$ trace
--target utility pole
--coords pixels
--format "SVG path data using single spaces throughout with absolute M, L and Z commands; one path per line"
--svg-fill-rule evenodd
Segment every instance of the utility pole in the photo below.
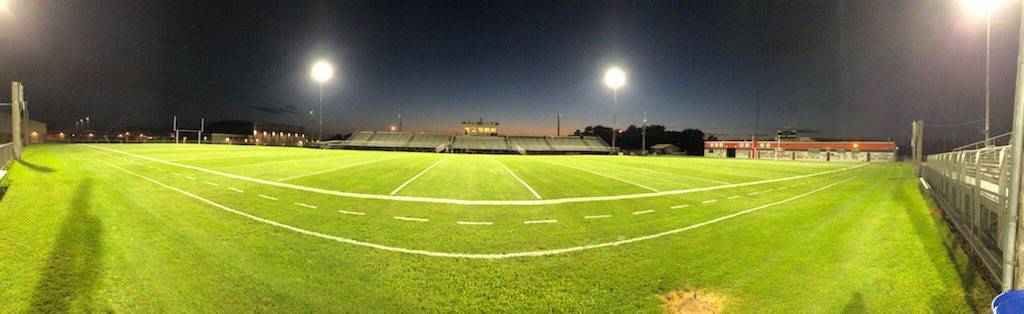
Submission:
M 642 129 L 642 154 L 643 156 L 647 156 L 646 136 L 647 120 L 647 112 L 645 111 L 643 112 Z
M 175 115 L 173 118 L 173 128 L 175 132 L 175 144 L 179 144 L 180 132 L 177 127 L 177 118 Z
M 560 120 L 562 115 L 561 113 L 557 113 L 556 118 L 556 136 L 561 136 L 560 129 Z
M 398 131 L 401 132 L 402 130 L 402 114 L 400 113 L 398 113 Z

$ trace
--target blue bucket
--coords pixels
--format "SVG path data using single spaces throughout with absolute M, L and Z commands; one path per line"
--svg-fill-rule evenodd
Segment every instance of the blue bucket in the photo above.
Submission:
M 1024 313 L 1024 290 L 1013 290 L 1001 294 L 992 300 L 992 313 L 997 314 L 1020 313 Z

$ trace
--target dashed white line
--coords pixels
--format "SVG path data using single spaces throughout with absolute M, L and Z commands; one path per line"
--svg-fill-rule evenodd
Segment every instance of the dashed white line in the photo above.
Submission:
M 434 163 L 416 175 L 405 182 L 390 193 L 390 195 L 394 195 L 402 189 L 407 185 L 420 177 L 438 164 L 447 159 L 443 158 Z
M 717 202 L 719 200 L 717 199 L 713 199 L 709 200 L 706 200 L 701 203 L 704 203 L 705 204 Z
M 632 213 L 634 215 L 639 215 L 651 213 L 655 211 L 656 210 L 645 210 L 641 211 L 637 211 Z
M 457 224 L 462 225 L 492 225 L 493 223 L 494 222 L 478 221 L 457 221 Z
M 690 204 L 684 204 L 682 205 L 678 205 L 669 207 L 672 209 L 676 209 L 685 208 L 691 206 Z
M 189 176 L 185 176 L 186 179 L 192 180 L 196 180 L 196 178 Z
M 232 191 L 240 193 L 244 193 L 246 191 L 242 190 L 232 187 L 227 188 Z
M 262 198 L 264 198 L 270 200 L 277 201 L 278 199 L 274 197 L 264 195 L 260 194 L 258 196 Z
M 205 184 L 213 186 L 220 186 L 219 184 L 207 181 L 204 181 Z
M 421 218 L 409 217 L 397 216 L 393 216 L 394 219 L 402 220 L 407 221 L 424 222 L 428 222 L 429 220 L 430 219 Z
M 748 195 L 756 195 L 760 193 L 761 192 L 752 192 L 750 193 L 746 194 Z
M 585 216 L 584 219 L 596 219 L 609 218 L 613 216 L 609 215 L 595 215 L 593 216 Z
M 352 215 L 365 215 L 365 213 L 361 212 L 355 212 L 351 211 L 339 210 L 338 212 L 343 214 Z
M 316 206 L 302 203 L 294 202 L 293 204 L 298 206 L 315 209 L 317 208 Z
M 766 190 L 762 191 L 765 193 L 767 193 L 772 191 L 775 189 L 768 189 Z
M 727 199 L 736 199 L 740 197 L 741 196 L 731 196 L 727 197 Z
M 557 223 L 557 220 L 532 220 L 530 221 L 524 221 L 524 224 L 533 224 L 552 223 Z

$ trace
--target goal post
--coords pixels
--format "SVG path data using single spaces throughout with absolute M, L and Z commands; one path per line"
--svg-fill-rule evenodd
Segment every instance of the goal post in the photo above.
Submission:
M 175 144 L 183 143 L 187 143 L 187 135 L 193 133 L 197 133 L 196 140 L 197 145 L 202 143 L 202 136 L 205 129 L 205 118 L 201 118 L 201 121 L 199 129 L 182 129 L 178 127 L 178 121 L 177 116 L 173 116 L 173 125 L 175 140 Z M 181 135 L 183 133 L 187 134 L 183 139 Z

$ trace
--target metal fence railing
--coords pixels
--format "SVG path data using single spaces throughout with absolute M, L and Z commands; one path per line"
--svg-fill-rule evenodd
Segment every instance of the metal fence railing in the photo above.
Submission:
M 1001 268 L 1003 241 L 1005 241 L 1005 217 L 1009 188 L 1009 167 L 1010 159 L 1009 146 L 996 146 L 984 148 L 958 151 L 929 155 L 921 173 L 931 188 L 934 198 L 947 218 L 964 238 L 973 251 L 978 255 L 985 269 L 997 280 L 1001 280 Z
M 14 160 L 15 158 L 14 143 L 10 142 L 4 144 L 0 144 L 0 169 L 7 169 Z

